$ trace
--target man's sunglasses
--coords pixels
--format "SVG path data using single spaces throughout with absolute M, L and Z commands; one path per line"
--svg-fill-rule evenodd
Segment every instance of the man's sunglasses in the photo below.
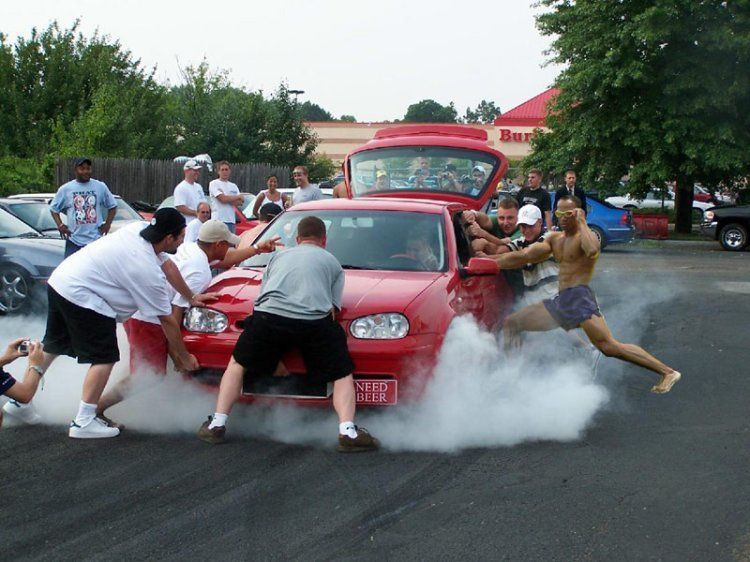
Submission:
M 560 218 L 565 217 L 569 217 L 573 215 L 573 211 L 572 210 L 566 211 L 562 211 L 556 210 L 554 213 L 555 217 Z

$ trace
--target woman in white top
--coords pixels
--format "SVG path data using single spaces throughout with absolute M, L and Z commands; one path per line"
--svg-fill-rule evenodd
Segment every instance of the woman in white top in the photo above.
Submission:
M 253 211 L 253 216 L 257 217 L 260 207 L 265 203 L 271 202 L 279 205 L 282 209 L 286 208 L 285 206 L 287 198 L 285 195 L 278 191 L 278 179 L 276 175 L 272 174 L 267 177 L 267 189 L 260 191 L 254 202 Z

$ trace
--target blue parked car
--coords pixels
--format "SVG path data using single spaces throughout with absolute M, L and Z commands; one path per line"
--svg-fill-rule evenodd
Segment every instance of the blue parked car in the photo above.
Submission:
M 631 242 L 635 235 L 631 212 L 614 206 L 587 193 L 587 223 L 594 233 L 599 237 L 602 249 L 611 244 Z M 554 208 L 555 192 L 550 193 L 552 205 Z M 489 214 L 496 214 L 496 209 L 492 209 Z M 501 196 L 507 192 L 501 192 Z

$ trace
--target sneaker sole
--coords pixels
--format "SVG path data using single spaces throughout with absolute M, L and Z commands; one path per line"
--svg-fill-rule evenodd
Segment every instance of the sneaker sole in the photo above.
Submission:
M 75 431 L 71 428 L 69 431 L 69 437 L 76 439 L 96 439 L 111 438 L 116 437 L 120 435 L 120 431 L 118 429 L 117 433 L 109 434 L 96 433 L 86 432 L 80 431 L 82 432 Z
M 216 439 L 216 438 L 199 435 L 198 436 L 199 440 L 214 445 L 222 444 L 226 442 L 226 439 L 222 438 L 223 439 Z
M 341 453 L 358 453 L 376 451 L 380 448 L 378 446 L 362 447 L 350 447 L 339 445 L 336 450 Z

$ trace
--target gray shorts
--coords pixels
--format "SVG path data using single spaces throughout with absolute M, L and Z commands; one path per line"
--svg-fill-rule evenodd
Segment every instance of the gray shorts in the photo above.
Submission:
M 545 299 L 543 302 L 546 309 L 557 323 L 565 330 L 570 330 L 578 327 L 583 322 L 589 319 L 593 316 L 602 316 L 597 303 L 596 298 L 592 290 L 586 285 L 579 285 L 562 290 L 552 299 Z

